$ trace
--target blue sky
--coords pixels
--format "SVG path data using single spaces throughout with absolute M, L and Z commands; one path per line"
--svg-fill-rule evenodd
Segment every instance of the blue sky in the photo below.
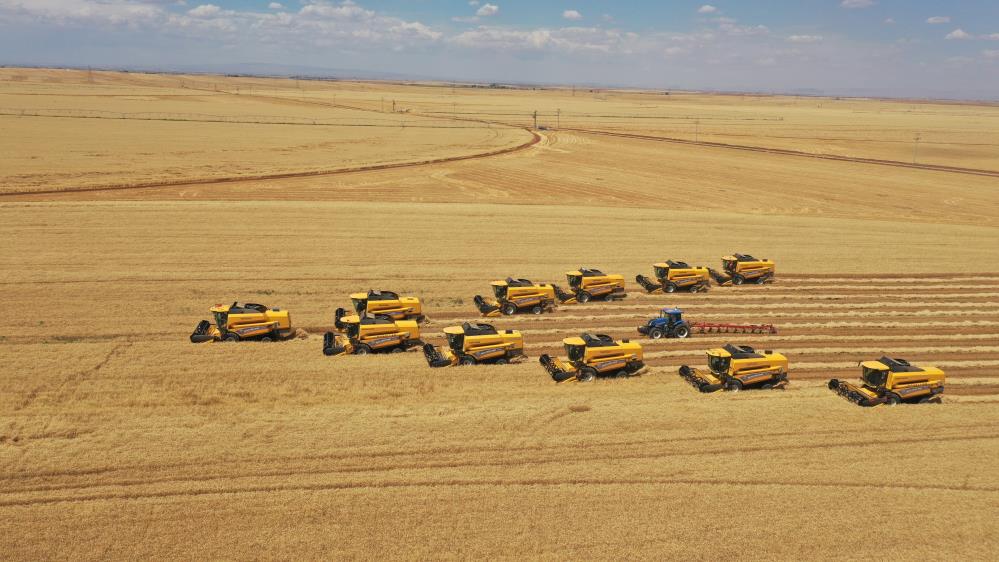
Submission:
M 999 0 L 963 0 L 948 2 L 885 0 L 776 0 L 768 2 L 611 1 L 437 0 L 0 0 L 0 63 L 145 67 L 153 68 L 260 63 L 410 74 L 456 80 L 564 83 L 750 91 L 817 91 L 840 94 L 974 98 L 999 98 Z

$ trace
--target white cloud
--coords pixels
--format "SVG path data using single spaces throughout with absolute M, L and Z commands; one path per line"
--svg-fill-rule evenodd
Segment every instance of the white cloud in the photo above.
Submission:
M 856 9 L 867 8 L 872 6 L 876 3 L 872 0 L 842 0 L 840 6 L 844 8 L 851 9 Z
M 926 23 L 931 24 L 939 24 L 950 23 L 951 19 L 949 16 L 935 16 L 929 17 L 926 21 Z
M 562 12 L 562 17 L 567 20 L 574 20 L 572 21 L 580 20 L 584 17 L 582 15 L 579 11 L 572 9 L 566 10 Z
M 999 33 L 994 33 L 987 35 L 983 36 L 983 39 L 990 40 L 999 40 Z
M 958 28 L 946 35 L 945 38 L 949 40 L 966 40 L 971 39 L 974 37 L 962 29 Z
M 477 6 L 481 3 L 477 0 L 469 0 L 468 4 L 471 6 Z
M 476 15 L 482 17 L 486 17 L 496 15 L 499 11 L 499 7 L 496 5 L 486 3 L 477 10 Z
M 888 25 L 894 25 L 896 22 L 897 21 L 893 18 L 889 17 L 884 20 L 884 23 Z
M 824 38 L 820 35 L 792 35 L 787 38 L 787 42 L 796 43 L 814 43 L 821 42 Z
M 712 5 L 706 4 L 700 7 L 697 12 L 701 14 L 712 14 L 718 12 L 718 8 Z
M 610 23 L 614 21 L 614 17 L 609 14 L 603 14 L 602 13 L 601 18 L 604 22 L 606 22 Z
M 219 6 L 212 4 L 202 4 L 188 11 L 188 14 L 194 17 L 211 17 L 217 15 L 222 11 Z
M 999 60 L 999 50 L 983 50 L 982 55 L 986 58 L 992 60 Z
M 275 2 L 271 2 L 268 6 L 270 9 L 277 10 L 283 9 L 284 7 L 281 3 Z

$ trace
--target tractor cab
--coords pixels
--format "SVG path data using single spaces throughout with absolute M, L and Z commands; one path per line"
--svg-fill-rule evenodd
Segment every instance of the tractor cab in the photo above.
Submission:
M 661 308 L 659 318 L 663 319 L 668 321 L 669 325 L 673 325 L 682 321 L 682 310 L 678 308 L 667 308 Z

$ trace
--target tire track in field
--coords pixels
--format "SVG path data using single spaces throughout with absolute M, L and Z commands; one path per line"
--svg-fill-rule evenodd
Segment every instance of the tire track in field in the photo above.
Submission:
M 213 178 L 185 179 L 138 183 L 85 187 L 71 187 L 59 189 L 28 191 L 0 192 L 0 199 L 9 198 L 30 198 L 36 196 L 122 191 L 176 187 L 208 186 L 244 182 L 254 182 L 328 176 L 416 167 L 487 158 L 515 153 L 532 147 L 542 141 L 542 136 L 529 129 L 523 129 L 531 135 L 530 141 L 514 146 L 475 154 L 429 159 L 418 161 L 350 167 L 326 170 L 321 170 Z
M 853 163 L 885 166 L 990 177 L 999 177 L 999 171 L 931 164 L 922 164 L 899 161 L 806 152 L 788 149 L 771 148 L 749 145 L 742 145 L 709 141 L 694 141 L 672 137 L 665 137 L 589 129 L 571 128 L 560 129 L 583 134 L 599 135 L 640 140 L 679 144 L 782 155 Z
M 564 445 L 557 447 L 530 447 L 529 452 L 550 453 L 545 457 L 503 458 L 510 450 L 501 447 L 487 451 L 500 457 L 478 460 L 465 458 L 466 453 L 448 453 L 450 458 L 442 460 L 434 456 L 381 466 L 373 465 L 368 461 L 336 467 L 268 469 L 230 473 L 167 476 L 162 478 L 143 478 L 113 482 L 100 482 L 75 485 L 27 488 L 7 491 L 0 494 L 9 496 L 51 491 L 71 492 L 101 488 L 134 488 L 159 484 L 200 484 L 215 481 L 230 484 L 239 479 L 258 479 L 267 478 L 282 479 L 305 476 L 335 476 L 358 475 L 399 471 L 469 469 L 506 469 L 562 463 L 586 463 L 596 461 L 646 460 L 664 457 L 690 457 L 749 454 L 880 446 L 868 440 L 853 440 L 831 443 L 721 447 L 708 447 L 703 449 L 678 451 L 669 447 L 677 445 L 674 440 L 661 439 L 630 443 L 626 446 L 596 442 L 581 447 L 577 445 Z M 892 438 L 891 445 L 973 441 L 998 439 L 999 435 L 937 435 L 917 437 Z M 21 502 L 46 503 L 53 501 L 87 501 L 92 497 L 100 498 L 105 494 L 94 494 L 90 496 L 72 496 L 29 498 L 18 500 L 0 500 L 0 506 L 17 505 Z M 170 491 L 147 491 L 132 493 L 116 493 L 116 497 L 129 500 Z M 225 490 L 213 488 L 216 493 L 237 493 L 240 488 Z M 684 440 L 702 444 L 705 440 L 689 438 Z M 715 438 L 724 442 L 731 437 Z M 180 495 L 186 495 L 184 491 L 176 491 Z M 197 464 L 190 468 L 201 468 Z
M 556 477 L 552 479 L 483 479 L 435 479 L 431 481 L 387 481 L 284 484 L 235 486 L 197 487 L 181 490 L 156 490 L 42 497 L 0 500 L 0 507 L 31 506 L 60 503 L 74 503 L 235 494 L 358 488 L 380 488 L 410 486 L 514 485 L 529 482 L 533 485 L 555 484 L 590 483 L 619 484 L 630 480 L 617 478 L 576 480 Z M 296 476 L 331 476 L 407 470 L 489 468 L 507 469 L 517 467 L 579 462 L 648 460 L 663 457 L 663 452 L 616 455 L 605 454 L 535 459 L 501 460 L 485 462 L 461 461 L 434 463 L 421 463 L 388 467 L 359 467 L 337 470 L 321 469 L 305 471 L 276 471 L 270 474 L 225 475 L 216 479 L 230 483 L 234 478 L 260 478 L 265 477 L 285 479 Z M 864 440 L 842 443 L 823 443 L 815 445 L 795 445 L 721 448 L 692 452 L 668 452 L 670 456 L 692 457 L 755 453 L 776 453 L 801 450 L 824 450 L 848 447 L 883 447 L 887 445 Z M 934 490 L 990 492 L 999 492 L 999 488 L 913 484 L 888 485 L 865 483 L 836 483 L 799 481 L 783 485 Z M 667 479 L 635 479 L 634 483 L 668 483 L 702 485 L 782 485 L 778 482 L 731 479 L 695 479 L 671 478 Z M 977 441 L 998 439 L 999 435 L 983 435 L 892 439 L 890 446 L 953 441 Z M 178 483 L 202 483 L 197 480 L 179 479 Z

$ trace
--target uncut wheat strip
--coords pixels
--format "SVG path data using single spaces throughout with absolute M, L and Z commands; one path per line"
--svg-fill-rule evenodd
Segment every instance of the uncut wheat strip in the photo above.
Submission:
M 808 282 L 813 283 L 849 283 L 861 285 L 875 281 L 879 283 L 921 283 L 944 284 L 958 282 L 976 282 L 981 281 L 994 282 L 998 279 L 996 275 L 942 277 L 906 277 L 890 278 L 874 276 L 838 277 L 823 278 L 819 277 L 800 277 L 788 274 L 780 277 L 780 283 Z
M 893 353 L 992 353 L 999 352 L 999 346 L 926 346 L 924 347 L 904 347 L 892 348 Z M 885 348 L 877 347 L 803 347 L 799 348 L 789 348 L 783 351 L 790 353 L 834 354 L 843 353 L 856 354 L 860 353 L 869 354 L 883 353 Z M 677 351 L 660 351 L 645 353 L 644 356 L 650 358 L 673 357 L 685 357 L 690 355 L 690 350 L 679 350 Z
M 939 310 L 926 310 L 922 311 L 858 311 L 828 312 L 808 312 L 796 313 L 776 311 L 755 314 L 745 313 L 697 313 L 698 320 L 750 319 L 747 323 L 758 324 L 771 323 L 774 318 L 864 318 L 901 317 L 921 318 L 940 316 Z M 606 319 L 626 319 L 647 320 L 648 315 L 625 314 L 601 314 L 597 315 L 558 315 L 559 320 L 584 321 L 598 321 Z M 999 310 L 970 310 L 962 312 L 962 316 L 983 316 L 987 317 L 999 315 Z M 517 319 L 526 324 L 548 321 L 537 317 L 526 318 Z M 956 324 L 942 323 L 936 325 L 960 325 Z M 854 323 L 854 326 L 867 325 Z M 784 326 L 789 324 L 780 324 Z
M 977 292 L 945 293 L 931 292 L 897 293 L 872 292 L 868 294 L 858 294 L 854 293 L 846 294 L 829 293 L 809 294 L 798 294 L 787 296 L 773 295 L 768 293 L 758 294 L 746 294 L 720 293 L 716 291 L 707 293 L 676 293 L 672 295 L 666 294 L 643 294 L 641 300 L 654 300 L 675 299 L 681 302 L 688 301 L 696 302 L 709 301 L 714 302 L 723 301 L 743 302 L 750 301 L 771 302 L 775 297 L 787 301 L 839 301 L 849 299 L 853 301 L 860 299 L 888 299 L 899 300 L 916 299 L 925 301 L 930 300 L 962 299 L 975 298 L 994 298 L 999 297 L 999 292 Z M 628 298 L 632 298 L 635 294 L 630 294 Z
M 654 340 L 642 338 L 640 341 L 645 348 L 651 348 L 668 346 L 672 347 L 680 345 L 701 346 L 708 344 L 722 344 L 737 340 L 750 340 L 769 343 L 809 343 L 834 341 L 838 343 L 855 342 L 869 343 L 874 342 L 884 342 L 888 344 L 895 341 L 942 341 L 947 340 L 960 341 L 983 340 L 991 342 L 999 341 L 999 334 L 950 335 L 946 336 L 921 335 L 917 336 L 900 335 L 883 338 L 872 336 L 849 337 L 832 335 L 812 336 L 783 336 L 764 334 L 731 333 L 711 336 L 699 336 L 686 340 L 668 339 Z M 561 339 L 538 341 L 528 338 L 529 342 L 525 343 L 525 348 L 557 347 L 563 344 Z M 568 330 L 553 330 L 551 335 L 562 336 L 576 332 Z M 613 332 L 613 330 L 597 328 L 594 332 L 603 333 Z M 636 334 L 635 339 L 641 338 Z
M 974 360 L 946 360 L 927 362 L 925 364 L 941 368 L 954 367 L 954 368 L 975 367 L 999 367 L 999 360 L 983 359 L 976 359 Z M 826 370 L 843 369 L 857 369 L 857 360 L 853 361 L 837 362 L 802 362 L 796 361 L 790 365 L 792 369 Z
M 812 310 L 835 309 L 847 308 L 852 309 L 911 308 L 925 308 L 935 305 L 922 302 L 866 302 L 862 303 L 846 301 L 831 303 L 809 303 L 789 302 L 780 298 L 780 302 L 758 303 L 715 303 L 711 302 L 689 303 L 689 308 L 698 310 L 707 309 L 759 309 L 764 307 L 768 310 L 793 309 Z M 978 308 L 982 309 L 993 308 L 999 309 L 999 302 L 993 301 L 986 301 L 982 302 L 949 302 L 944 305 L 949 308 Z M 648 310 L 648 306 L 643 304 L 632 305 L 628 304 L 615 303 L 607 307 L 616 310 Z M 578 305 L 579 311 L 600 310 L 601 305 Z
M 860 290 L 867 291 L 888 290 L 892 291 L 901 290 L 917 291 L 919 290 L 926 291 L 928 287 L 924 284 L 913 285 L 893 284 L 828 284 L 798 284 L 794 285 L 775 283 L 761 286 L 755 285 L 746 285 L 736 288 L 731 288 L 726 290 L 750 292 L 755 291 L 779 290 L 791 292 L 806 291 L 817 291 L 834 289 L 841 290 Z M 999 289 L 999 284 L 995 284 L 994 281 L 987 283 L 965 284 L 946 283 L 948 288 L 959 289 L 982 289 L 995 290 Z

